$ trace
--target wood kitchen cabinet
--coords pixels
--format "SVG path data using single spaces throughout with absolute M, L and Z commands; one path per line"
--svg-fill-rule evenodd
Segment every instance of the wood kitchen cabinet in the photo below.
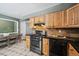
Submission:
M 38 16 L 36 17 L 35 18 L 35 23 L 36 23 L 40 22 L 40 17 Z
M 63 14 L 64 19 L 62 21 L 62 26 L 63 28 L 67 28 L 68 24 L 67 19 L 67 11 L 65 10 L 64 9 Z
M 74 22 L 74 10 L 75 9 L 71 8 L 67 10 L 67 21 L 68 25 L 67 23 L 68 27 L 75 25 Z
M 77 4 L 72 7 L 66 10 L 57 12 L 54 13 L 54 19 L 53 24 L 54 22 L 54 28 L 73 28 L 77 27 L 78 29 L 79 25 L 79 4 Z
M 45 16 L 40 16 L 40 21 L 41 23 L 45 23 Z
M 42 50 L 44 55 L 47 55 L 45 56 L 49 55 L 49 40 L 47 38 L 43 38 L 43 50 Z
M 53 20 L 53 15 L 55 14 L 51 13 L 46 15 L 45 14 L 46 24 L 46 28 L 53 28 L 53 23 L 54 25 Z
M 26 36 L 26 47 L 30 49 L 30 36 Z
M 59 28 L 64 27 L 64 11 L 59 11 L 61 12 L 55 12 L 54 15 L 54 28 Z
M 76 5 L 68 9 L 67 10 L 67 21 L 68 25 L 67 23 L 68 27 L 79 27 L 79 4 Z
M 45 23 L 45 16 L 38 16 L 36 17 L 35 18 L 35 23 Z
M 77 27 L 78 29 L 79 25 L 79 4 L 77 4 L 63 11 L 60 11 L 52 13 L 46 14 L 48 15 L 38 16 L 30 18 L 30 22 L 29 20 L 30 23 L 29 24 L 31 28 L 33 28 L 35 23 L 45 23 L 46 28 L 76 28 Z
M 34 28 L 35 18 L 36 17 L 31 17 L 29 21 L 29 24 L 30 28 Z
M 68 44 L 68 55 L 71 56 L 79 56 L 79 54 L 74 47 L 70 44 Z
M 59 26 L 58 23 L 59 25 L 59 21 L 60 19 L 58 17 L 58 12 L 55 12 L 54 15 L 54 28 Z
M 54 18 L 52 19 L 54 19 L 53 24 L 54 22 L 54 28 L 76 28 L 77 27 L 78 29 L 79 25 L 79 4 L 77 4 L 73 6 L 72 7 L 67 9 L 67 10 L 56 12 L 52 13 L 54 14 Z

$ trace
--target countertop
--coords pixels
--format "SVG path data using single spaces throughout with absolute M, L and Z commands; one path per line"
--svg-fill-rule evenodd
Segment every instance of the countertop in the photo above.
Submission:
M 26 36 L 34 35 L 36 34 L 26 34 Z
M 51 39 L 49 38 L 56 39 L 68 39 L 66 37 L 62 37 L 52 36 L 47 36 L 47 38 Z

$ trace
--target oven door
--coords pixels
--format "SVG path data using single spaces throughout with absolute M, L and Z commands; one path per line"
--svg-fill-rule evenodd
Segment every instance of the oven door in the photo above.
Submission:
M 42 50 L 41 52 L 42 49 L 41 47 L 42 41 L 42 37 L 37 37 L 33 36 L 35 37 L 31 37 L 31 43 L 30 50 L 39 54 L 42 54 Z

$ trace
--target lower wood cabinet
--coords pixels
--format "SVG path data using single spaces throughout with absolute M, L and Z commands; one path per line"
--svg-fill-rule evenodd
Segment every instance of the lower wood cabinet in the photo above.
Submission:
M 43 38 L 43 51 L 42 49 L 43 54 L 47 56 L 48 54 L 49 56 L 49 40 L 47 38 Z
M 68 51 L 68 55 L 71 56 L 79 56 L 79 54 L 71 44 L 68 44 L 68 49 L 69 47 Z
M 26 47 L 30 49 L 30 36 L 26 36 Z

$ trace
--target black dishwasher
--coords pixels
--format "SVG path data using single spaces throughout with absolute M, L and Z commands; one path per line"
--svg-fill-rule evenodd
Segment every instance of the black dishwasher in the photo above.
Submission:
M 49 42 L 49 55 L 52 56 L 67 56 L 67 40 L 61 39 L 50 39 Z

